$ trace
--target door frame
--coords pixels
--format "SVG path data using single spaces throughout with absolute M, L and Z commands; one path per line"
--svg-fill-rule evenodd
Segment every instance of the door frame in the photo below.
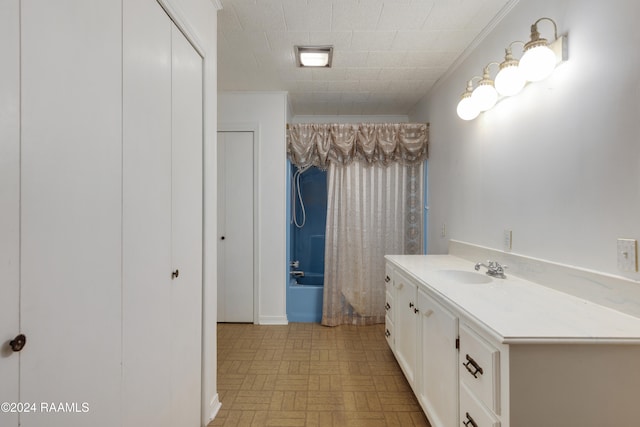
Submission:
M 253 132 L 253 231 L 253 299 L 253 324 L 259 324 L 260 291 L 259 270 L 260 261 L 259 256 L 259 238 L 260 234 L 259 213 L 259 196 L 260 192 L 259 179 L 259 155 L 260 127 L 259 123 L 253 122 L 239 122 L 235 123 L 219 123 L 217 132 Z

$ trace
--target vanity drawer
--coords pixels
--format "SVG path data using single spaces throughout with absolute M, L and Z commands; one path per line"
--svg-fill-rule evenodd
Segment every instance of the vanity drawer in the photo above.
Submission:
M 499 379 L 500 371 L 500 352 L 492 346 L 465 325 L 461 325 L 460 330 L 460 344 L 459 377 L 461 382 L 466 385 L 471 392 L 475 396 L 489 408 L 493 410 L 496 414 L 500 414 L 500 383 Z
M 461 382 L 460 387 L 460 425 L 463 427 L 500 427 L 500 423 L 493 414 L 489 411 L 480 403 L 476 399 L 465 385 Z

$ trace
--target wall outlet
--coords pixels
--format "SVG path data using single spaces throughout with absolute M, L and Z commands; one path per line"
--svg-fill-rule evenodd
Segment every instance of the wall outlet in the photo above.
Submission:
M 505 229 L 503 233 L 503 247 L 504 251 L 508 252 L 512 250 L 512 230 L 508 229 Z
M 617 239 L 617 266 L 620 271 L 630 271 L 634 272 L 637 271 L 637 240 L 633 239 Z

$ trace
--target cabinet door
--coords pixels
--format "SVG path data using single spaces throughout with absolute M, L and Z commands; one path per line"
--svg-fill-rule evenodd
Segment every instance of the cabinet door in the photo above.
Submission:
M 19 64 L 19 0 L 0 1 L 0 55 L 3 63 L 0 67 L 0 219 L 0 276 L 2 280 L 0 287 L 0 377 L 2 384 L 0 388 L 0 402 L 17 402 L 19 397 L 18 389 L 19 371 L 19 353 L 13 354 L 6 344 L 20 332 L 19 317 L 19 275 L 20 185 L 20 181 L 19 94 L 20 87 Z M 18 413 L 0 413 L 0 426 L 18 426 Z
M 92 0 L 70 0 L 64 1 L 32 0 L 21 2 L 21 261 L 21 330 L 27 337 L 27 344 L 20 354 L 20 400 L 24 402 L 61 402 L 76 405 L 78 411 L 53 414 L 39 407 L 37 413 L 23 413 L 20 418 L 20 426 L 119 426 L 121 378 L 121 180 L 122 166 L 121 6 L 119 2 Z M 87 402 L 87 413 L 81 406 Z
M 171 358 L 172 426 L 196 427 L 200 425 L 202 294 L 202 86 L 202 59 L 176 26 L 172 24 L 172 218 L 172 268 L 179 273 L 171 282 L 171 330 L 169 335 L 171 342 Z
M 418 320 L 417 311 L 417 285 L 398 271 L 394 276 L 394 285 L 396 288 L 396 299 L 395 308 L 396 312 L 395 331 L 395 339 L 396 357 L 409 383 L 414 387 L 416 364 L 417 341 L 418 337 L 417 332 L 417 324 Z
M 171 257 L 171 190 L 172 84 L 171 21 L 160 6 L 153 0 L 133 0 L 123 2 L 123 178 L 123 302 L 122 402 L 123 426 L 172 427 L 171 406 L 171 369 L 172 349 L 169 345 L 168 335 L 171 330 L 171 272 L 175 269 Z
M 456 340 L 458 332 L 458 319 L 452 313 L 421 290 L 418 290 L 418 304 L 420 313 L 421 331 L 421 343 L 418 359 L 421 365 L 418 396 L 426 411 L 433 427 L 444 427 L 457 425 L 458 411 L 458 371 L 457 367 L 458 353 L 456 346 Z

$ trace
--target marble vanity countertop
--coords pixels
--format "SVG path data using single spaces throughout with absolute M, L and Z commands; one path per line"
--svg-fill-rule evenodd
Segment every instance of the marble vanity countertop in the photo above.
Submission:
M 492 278 L 489 283 L 463 283 L 449 276 L 441 274 L 441 270 L 457 270 L 471 272 L 484 276 L 486 270 L 483 266 L 479 273 L 474 271 L 474 264 L 467 260 L 450 255 L 387 255 L 385 258 L 411 278 L 416 279 L 427 292 L 437 296 L 455 308 L 465 317 L 481 326 L 497 340 L 505 344 L 532 343 L 581 343 L 640 344 L 640 319 L 594 303 L 512 275 L 506 270 L 506 279 Z

